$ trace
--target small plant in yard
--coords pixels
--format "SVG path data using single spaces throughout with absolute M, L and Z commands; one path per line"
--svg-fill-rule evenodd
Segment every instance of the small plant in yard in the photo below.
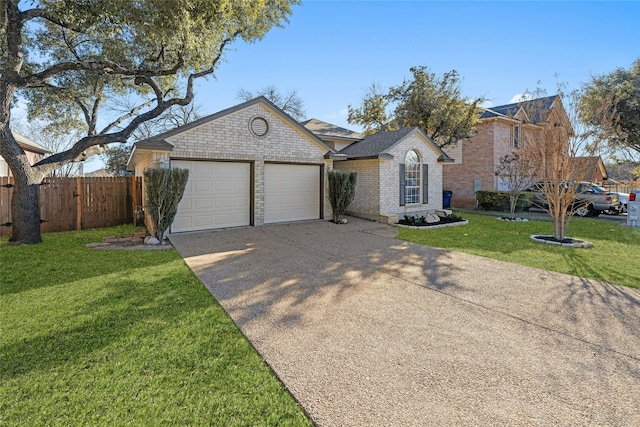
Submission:
M 347 208 L 352 202 L 355 196 L 355 189 L 357 178 L 357 172 L 338 170 L 330 170 L 328 173 L 330 203 L 333 211 L 333 223 L 340 223 L 343 215 Z
M 156 237 L 160 242 L 164 241 L 165 232 L 169 229 L 177 213 L 178 205 L 182 198 L 185 190 L 189 174 L 189 170 L 176 168 L 169 169 L 163 168 L 151 168 L 144 171 L 144 180 L 146 188 L 146 205 L 147 211 L 152 219 L 153 225 L 153 231 Z

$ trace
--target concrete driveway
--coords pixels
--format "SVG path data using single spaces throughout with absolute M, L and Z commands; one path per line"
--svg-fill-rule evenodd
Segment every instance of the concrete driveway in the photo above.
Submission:
M 640 426 L 640 291 L 570 276 L 394 240 L 395 228 L 352 218 L 346 226 L 322 221 L 176 235 L 170 239 L 189 266 L 217 299 L 318 426 L 571 425 Z

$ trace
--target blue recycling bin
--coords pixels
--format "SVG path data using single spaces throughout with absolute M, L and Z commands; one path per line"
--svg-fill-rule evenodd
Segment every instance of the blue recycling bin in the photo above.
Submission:
M 454 192 L 446 190 L 444 191 L 443 192 L 443 208 L 451 208 L 451 201 L 453 193 Z

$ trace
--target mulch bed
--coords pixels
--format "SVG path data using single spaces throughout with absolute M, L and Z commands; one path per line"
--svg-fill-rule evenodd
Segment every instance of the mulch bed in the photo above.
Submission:
M 579 248 L 589 248 L 593 246 L 592 243 L 584 240 L 566 237 L 560 240 L 550 235 L 531 235 L 530 238 L 537 242 L 549 244 L 566 247 Z
M 408 221 L 403 219 L 398 221 L 398 224 L 407 226 L 420 227 L 430 227 L 447 224 L 451 224 L 461 222 L 465 222 L 466 220 L 462 218 L 446 218 L 440 217 L 440 221 L 431 223 L 423 222 L 414 222 Z
M 163 244 L 158 244 L 152 245 L 144 243 L 144 240 L 147 235 L 146 232 L 140 232 L 129 235 L 103 237 L 102 242 L 96 243 L 90 243 L 85 246 L 88 248 L 103 250 L 170 250 L 174 248 L 170 243 Z

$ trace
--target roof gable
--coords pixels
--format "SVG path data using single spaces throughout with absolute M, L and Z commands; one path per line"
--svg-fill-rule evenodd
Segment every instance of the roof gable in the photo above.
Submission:
M 285 112 L 270 101 L 265 96 L 261 96 L 202 118 L 147 139 L 136 143 L 133 147 L 148 148 L 152 148 L 167 151 L 171 151 L 172 145 L 165 140 L 171 137 L 177 135 L 208 123 L 257 104 L 261 103 L 293 128 L 300 132 L 330 153 L 335 153 L 336 151 L 327 145 L 319 138 L 292 118 Z
M 589 157 L 571 157 L 570 160 L 573 164 L 576 169 L 580 171 L 590 172 L 598 170 L 604 179 L 608 179 L 606 168 L 600 156 L 593 156 Z
M 544 122 L 555 106 L 558 95 L 551 96 L 498 106 L 485 109 L 480 115 L 480 119 L 503 117 L 513 119 L 527 120 L 533 123 L 537 123 Z M 522 114 L 525 114 L 526 118 L 522 119 Z

